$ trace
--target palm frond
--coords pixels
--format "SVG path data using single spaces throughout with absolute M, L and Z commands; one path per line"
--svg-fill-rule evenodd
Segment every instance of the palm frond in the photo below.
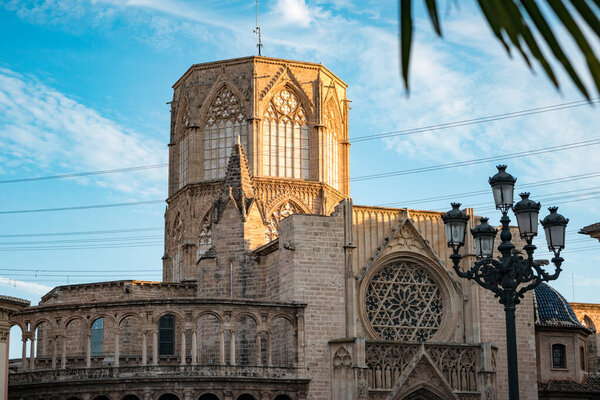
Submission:
M 596 36 L 600 38 L 600 19 L 597 12 L 584 0 L 476 0 L 484 18 L 498 41 L 503 45 L 509 56 L 511 56 L 511 49 L 516 49 L 521 55 L 526 64 L 532 69 L 531 57 L 537 61 L 548 78 L 557 89 L 560 85 L 549 60 L 542 49 L 539 41 L 543 42 L 551 52 L 551 56 L 562 65 L 571 80 L 586 99 L 590 100 L 590 93 L 571 61 L 562 48 L 541 8 L 550 8 L 575 42 L 586 61 L 587 67 L 596 88 L 600 93 L 600 63 L 590 44 L 567 7 L 564 3 L 568 1 L 571 7 Z M 412 12 L 412 0 L 400 0 L 400 32 L 402 75 L 407 91 L 409 87 L 409 70 L 413 29 Z M 436 0 L 423 0 L 435 33 L 441 36 L 441 24 Z M 600 8 L 600 0 L 591 0 L 596 6 Z M 543 2 L 547 7 L 538 6 Z

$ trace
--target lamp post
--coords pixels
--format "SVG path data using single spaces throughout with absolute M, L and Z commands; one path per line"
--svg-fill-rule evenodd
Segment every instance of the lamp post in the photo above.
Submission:
M 550 214 L 540 221 L 545 230 L 548 247 L 554 254 L 552 262 L 555 266 L 555 272 L 550 274 L 541 267 L 542 263 L 532 257 L 537 247 L 531 243 L 538 232 L 538 216 L 541 205 L 529 199 L 529 193 L 522 193 L 520 201 L 513 205 L 513 197 L 516 178 L 506 172 L 506 166 L 500 165 L 496 174 L 489 179 L 496 207 L 502 214 L 500 221 L 502 225 L 498 250 L 501 255 L 498 259 L 492 258 L 493 248 L 497 230 L 487 223 L 488 218 L 481 218 L 481 224 L 470 230 L 475 242 L 476 261 L 467 271 L 461 270 L 460 263 L 462 256 L 458 251 L 465 243 L 466 228 L 469 218 L 464 211 L 460 210 L 460 203 L 452 203 L 452 209 L 442 216 L 445 226 L 448 244 L 454 251 L 450 257 L 454 269 L 459 277 L 472 280 L 484 288 L 492 291 L 505 309 L 509 389 L 509 400 L 519 400 L 517 349 L 515 322 L 515 307 L 526 292 L 533 289 L 541 283 L 557 279 L 561 271 L 561 266 L 564 259 L 559 255 L 564 246 L 565 232 L 568 219 L 557 213 L 557 207 L 549 208 Z M 508 212 L 511 208 L 515 212 L 520 235 L 527 242 L 523 249 L 526 253 L 526 257 L 521 256 L 515 250 L 509 225 L 510 221 Z

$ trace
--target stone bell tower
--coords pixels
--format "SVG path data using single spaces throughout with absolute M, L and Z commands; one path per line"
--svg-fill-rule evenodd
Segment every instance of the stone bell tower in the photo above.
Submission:
M 169 194 L 165 216 L 165 254 L 163 260 L 163 281 L 174 282 L 198 280 L 204 271 L 213 270 L 219 276 L 249 262 L 249 252 L 276 240 L 279 235 L 279 221 L 293 213 L 329 215 L 340 201 L 347 197 L 349 192 L 348 102 L 346 98 L 346 84 L 326 68 L 318 64 L 252 56 L 248 57 L 193 65 L 174 85 L 169 157 Z M 251 291 L 238 294 L 244 298 Z

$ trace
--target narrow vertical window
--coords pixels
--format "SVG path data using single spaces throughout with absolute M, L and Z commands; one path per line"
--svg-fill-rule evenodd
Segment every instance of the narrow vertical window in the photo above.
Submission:
M 243 146 L 247 147 L 248 135 L 247 123 L 240 100 L 226 86 L 223 87 L 210 105 L 205 126 L 203 131 L 204 143 L 204 180 L 220 179 L 224 177 L 232 147 L 236 142 L 235 137 L 240 136 L 240 141 Z
M 159 355 L 163 356 L 166 355 L 174 355 L 175 351 L 175 320 L 173 314 L 168 314 L 161 317 L 159 321 L 158 327 L 159 335 Z
M 553 344 L 552 347 L 552 364 L 553 368 L 563 369 L 566 368 L 566 362 L 565 358 L 566 350 L 564 345 L 560 344 Z
M 585 350 L 583 346 L 581 346 L 580 349 L 580 364 L 581 370 L 585 371 L 586 369 Z
M 295 95 L 286 88 L 274 95 L 265 112 L 263 120 L 263 161 L 262 174 L 268 176 L 283 177 L 301 179 L 308 179 L 308 128 L 304 110 Z
M 189 136 L 187 136 L 179 143 L 179 188 L 181 188 L 188 183 L 188 142 Z
M 98 356 L 102 355 L 103 351 L 103 344 L 104 322 L 104 318 L 99 318 L 94 321 L 91 328 L 91 356 Z
M 323 178 L 326 183 L 337 189 L 340 187 L 338 163 L 339 155 L 339 148 L 338 144 L 340 139 L 341 131 L 341 118 L 336 110 L 333 100 L 330 100 L 327 104 L 323 116 L 324 124 L 326 128 L 322 142 L 323 166 Z

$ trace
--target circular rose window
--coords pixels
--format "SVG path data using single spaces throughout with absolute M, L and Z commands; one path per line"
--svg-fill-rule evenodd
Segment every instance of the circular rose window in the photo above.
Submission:
M 426 341 L 432 338 L 437 332 L 442 324 L 444 308 L 442 296 L 439 286 L 432 278 L 426 269 L 420 266 L 401 262 L 381 266 L 376 270 L 368 283 L 365 293 L 367 319 L 376 335 L 385 340 L 412 341 Z

